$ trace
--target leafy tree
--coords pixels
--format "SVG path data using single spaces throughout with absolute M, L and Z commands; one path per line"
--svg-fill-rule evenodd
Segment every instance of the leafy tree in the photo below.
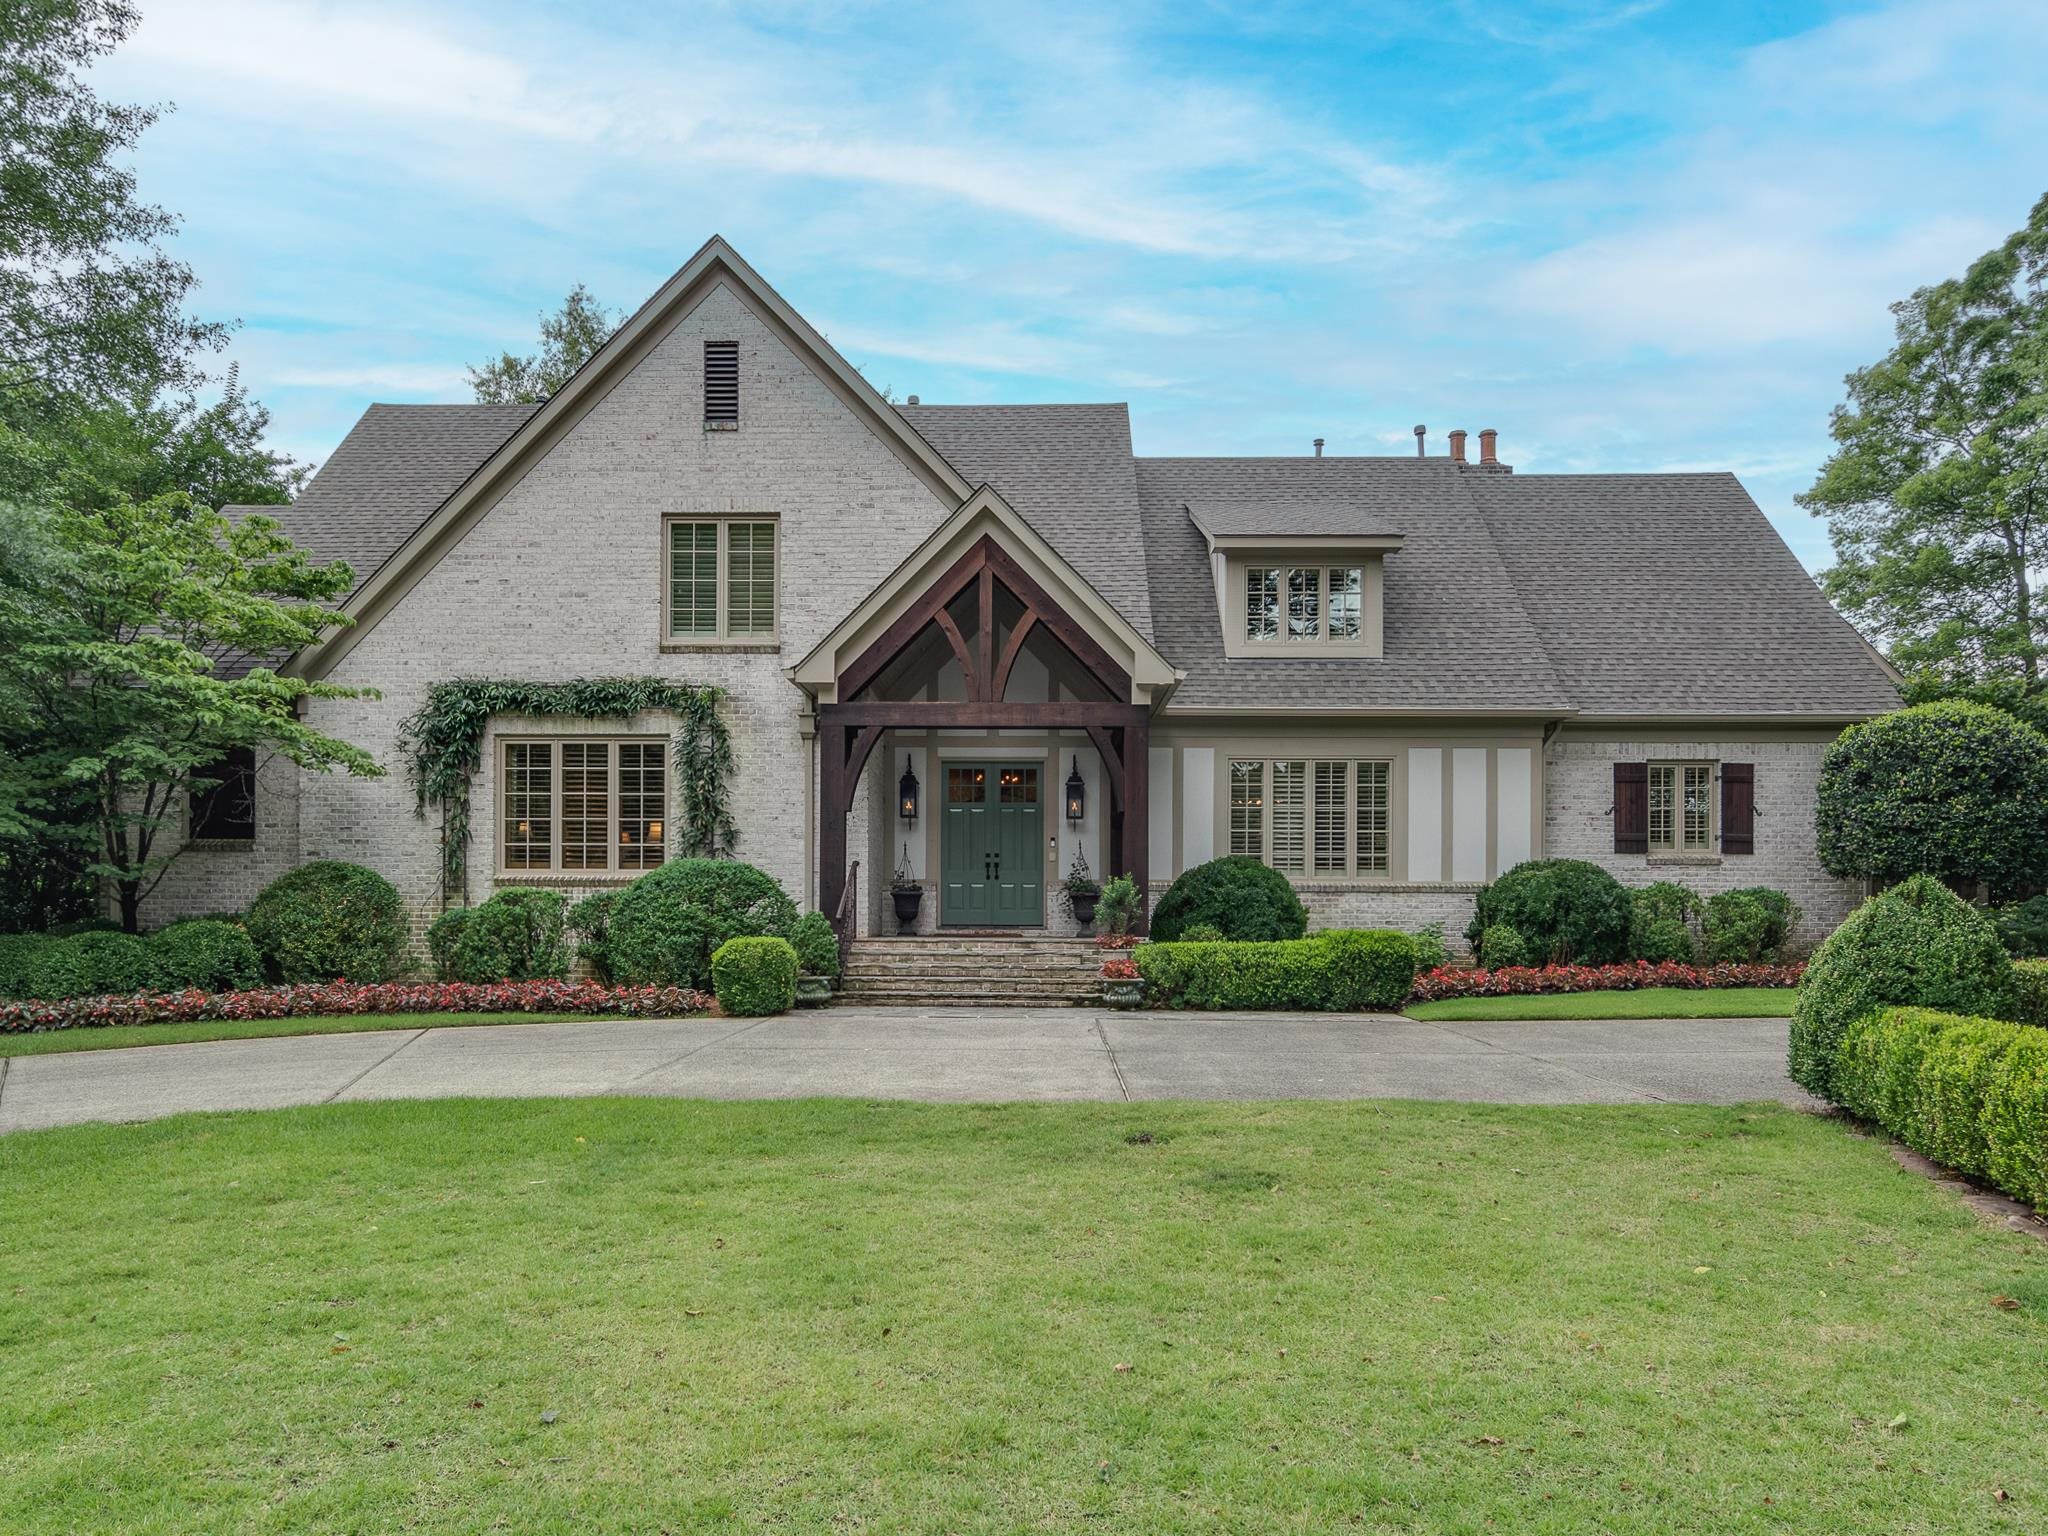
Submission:
M 195 355 L 224 343 L 226 327 L 194 320 L 183 309 L 194 275 L 160 248 L 178 221 L 159 207 L 136 200 L 135 174 L 118 162 L 160 114 L 157 107 L 105 103 L 87 86 L 85 72 L 133 31 L 138 14 L 129 0 L 14 0 L 0 10 L 0 284 L 0 393 L 130 399 L 193 381 Z
M 1952 700 L 1897 711 L 1846 729 L 1824 756 L 1815 814 L 1819 859 L 1830 874 L 1891 882 L 1922 872 L 1950 882 L 1986 882 L 1997 894 L 2048 879 L 2048 737 L 1991 707 Z
M 1848 377 L 1849 401 L 1834 411 L 1830 430 L 1838 447 L 1801 503 L 1826 518 L 1838 562 L 1821 578 L 1828 594 L 1885 647 L 1901 670 L 1921 680 L 1921 694 L 1986 686 L 2010 689 L 2016 702 L 2036 701 L 2048 687 L 2048 618 L 2041 589 L 2048 531 L 2048 195 L 2035 204 L 2026 226 L 1972 264 L 1963 277 L 1926 287 L 1894 306 L 1896 345 L 1883 360 Z
M 382 772 L 367 753 L 300 722 L 294 707 L 304 697 L 360 697 L 360 690 L 279 677 L 263 665 L 235 678 L 218 674 L 215 663 L 228 656 L 275 658 L 298 650 L 344 619 L 328 606 L 354 579 L 345 564 L 315 566 L 266 517 L 250 516 L 237 523 L 175 492 L 139 502 L 121 498 L 105 508 L 0 509 L 0 707 L 25 726 L 0 783 L 0 830 L 81 848 L 87 873 L 114 882 L 125 929 L 136 930 L 139 907 L 183 847 L 182 808 L 186 795 L 218 784 L 206 771 L 230 747 L 251 747 L 310 768 L 370 776 Z M 61 812 L 78 795 L 89 803 L 83 824 L 67 822 Z
M 581 282 L 574 287 L 558 312 L 540 317 L 541 351 L 521 357 L 505 351 L 496 360 L 469 370 L 469 380 L 480 403 L 535 403 L 547 400 L 610 338 L 624 317 L 600 305 Z

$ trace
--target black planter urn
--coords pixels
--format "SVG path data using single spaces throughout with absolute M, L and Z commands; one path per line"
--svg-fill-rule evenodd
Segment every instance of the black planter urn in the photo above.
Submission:
M 908 936 L 914 934 L 924 891 L 921 886 L 893 886 L 891 892 L 895 916 L 899 926 L 899 936 Z
M 1100 892 L 1086 893 L 1075 891 L 1068 894 L 1072 913 L 1082 936 L 1088 936 L 1092 931 Z

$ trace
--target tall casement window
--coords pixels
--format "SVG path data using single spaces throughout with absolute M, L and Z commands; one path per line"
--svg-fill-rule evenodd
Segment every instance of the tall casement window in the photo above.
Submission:
M 739 351 L 737 341 L 713 341 L 704 342 L 704 422 L 706 430 L 736 430 L 739 424 L 740 399 L 739 380 Z
M 1282 759 L 1232 759 L 1229 768 L 1228 845 L 1230 854 L 1258 858 L 1282 872 L 1312 879 L 1337 879 L 1385 875 L 1390 867 L 1390 812 L 1391 764 L 1376 760 L 1308 760 Z
M 773 640 L 776 634 L 777 580 L 777 523 L 769 519 L 705 519 L 673 519 L 668 522 L 667 640 L 681 644 Z
M 1363 620 L 1364 568 L 1357 566 L 1281 566 L 1252 564 L 1244 568 L 1244 641 L 1251 646 L 1271 644 L 1281 649 L 1293 643 L 1340 644 L 1361 641 Z
M 1647 770 L 1647 802 L 1648 850 L 1653 853 L 1710 853 L 1713 849 L 1713 765 L 1709 763 L 1651 763 Z
M 255 835 L 255 753 L 252 747 L 231 748 L 222 758 L 198 771 L 198 776 L 216 782 L 212 787 L 193 791 L 189 803 L 189 837 L 196 841 L 221 842 L 253 842 Z
M 666 853 L 667 742 L 659 738 L 617 740 L 509 740 L 502 742 L 500 769 L 500 867 L 509 872 L 555 871 L 580 874 L 635 873 L 661 865 Z

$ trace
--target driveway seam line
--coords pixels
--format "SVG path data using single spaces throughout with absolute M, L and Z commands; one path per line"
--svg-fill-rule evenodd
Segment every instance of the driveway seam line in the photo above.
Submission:
M 1529 1053 L 1523 1053 L 1525 1059 L 1566 1071 L 1585 1081 L 1603 1083 L 1617 1086 L 1642 1095 L 1654 1103 L 1667 1104 L 1671 1102 L 1663 1096 L 1622 1079 L 1591 1073 L 1552 1058 L 1548 1058 Z
M 1113 1046 L 1107 1036 L 1101 1017 L 1097 1015 L 1093 1020 L 1095 1031 L 1102 1043 L 1121 1095 L 1125 1102 L 1131 1102 L 1131 1095 Z
M 8 1078 L 12 1057 L 0 1056 L 0 1099 L 4 1099 L 4 1095 Z
M 649 1076 L 668 1069 L 711 1047 L 726 1043 L 769 1022 L 769 1017 L 763 1017 L 719 1037 L 701 1042 L 671 1059 L 658 1063 L 627 1079 L 618 1085 L 619 1089 L 627 1088 Z
M 373 1072 L 385 1064 L 429 1031 L 425 1026 L 413 1032 L 390 1051 L 321 1100 L 322 1103 L 333 1103 Z

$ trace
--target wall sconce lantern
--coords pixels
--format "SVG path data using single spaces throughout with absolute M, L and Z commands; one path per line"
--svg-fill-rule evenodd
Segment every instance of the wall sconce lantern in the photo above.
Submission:
M 1065 783 L 1065 813 L 1067 821 L 1079 823 L 1083 818 L 1085 809 L 1085 785 L 1078 768 L 1077 755 Z
M 904 821 L 914 823 L 918 813 L 918 798 L 919 782 L 913 771 L 910 758 L 906 757 L 905 769 L 899 781 L 899 815 Z

